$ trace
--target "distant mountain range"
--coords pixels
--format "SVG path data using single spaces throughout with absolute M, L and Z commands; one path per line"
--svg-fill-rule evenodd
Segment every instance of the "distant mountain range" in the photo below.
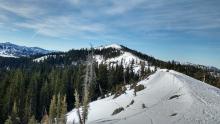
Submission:
M 0 56 L 5 57 L 16 57 L 14 58 L 22 57 L 26 57 L 34 55 L 45 54 L 47 54 L 53 51 L 46 50 L 38 47 L 29 47 L 16 45 L 9 42 L 4 42 L 6 43 L 0 43 Z
M 34 62 L 42 62 L 47 59 L 54 58 L 51 60 L 56 61 L 62 59 L 68 60 L 66 59 L 72 60 L 73 63 L 75 63 L 75 54 L 80 54 L 76 52 L 78 51 L 76 50 L 71 50 L 67 52 L 59 52 L 46 50 L 38 47 L 29 47 L 16 45 L 9 42 L 4 42 L 6 43 L 0 43 L 0 56 L 3 57 L 11 57 L 15 58 L 24 57 L 30 57 L 34 55 L 38 55 L 38 57 L 33 59 Z M 102 54 L 104 53 L 94 54 L 95 60 L 99 63 L 107 63 L 105 64 L 116 63 L 120 64 L 121 60 L 123 60 L 122 63 L 125 66 L 131 64 L 132 60 L 136 61 L 135 62 L 135 63 L 139 63 L 142 61 L 146 63 L 146 66 L 156 61 L 164 63 L 163 62 L 163 61 L 156 59 L 155 58 L 139 52 L 135 50 L 133 50 L 122 45 L 114 44 L 110 44 L 112 45 L 105 45 L 98 47 L 95 48 L 95 51 L 105 51 L 109 49 L 113 49 L 108 51 L 111 53 L 106 53 L 104 52 L 105 55 Z M 220 76 L 220 71 L 218 68 L 200 65 L 196 64 L 188 63 L 179 63 L 182 65 L 190 65 L 196 67 L 197 67 L 208 70 L 214 75 Z M 135 69 L 138 69 L 136 70 L 137 72 L 140 68 L 140 64 L 137 64 Z M 155 66 L 151 66 L 152 68 Z M 175 62 L 178 63 L 180 62 Z

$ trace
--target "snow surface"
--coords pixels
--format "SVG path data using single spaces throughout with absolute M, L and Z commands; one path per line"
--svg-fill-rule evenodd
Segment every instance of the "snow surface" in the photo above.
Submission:
M 55 55 L 47 55 L 40 57 L 33 60 L 35 62 L 42 62 L 50 57 L 56 58 L 55 57 L 57 56 Z
M 115 44 L 112 44 L 108 45 L 102 46 L 95 48 L 97 49 L 101 49 L 99 50 L 104 49 L 111 48 L 118 49 L 122 49 L 121 45 Z
M 149 124 L 220 124 L 220 89 L 214 87 L 185 75 L 174 71 L 158 70 L 156 73 L 150 76 L 146 79 L 139 82 L 138 85 L 142 83 L 145 87 L 144 90 L 137 92 L 137 96 L 134 96 L 134 91 L 129 89 L 129 87 L 126 93 L 114 99 L 113 100 L 113 96 L 98 100 L 90 103 L 89 113 L 87 123 L 90 124 Z M 67 114 L 67 124 L 78 123 L 78 117 L 76 113 L 76 109 L 74 109 Z M 125 110 L 116 115 L 112 115 L 113 111 L 122 106 Z M 129 107 L 125 107 L 133 100 L 134 100 L 134 104 Z M 142 104 L 145 104 L 146 108 L 142 108 Z
M 0 56 L 3 57 L 8 57 L 17 58 L 17 57 L 11 54 L 8 54 L 6 50 L 1 50 L 0 52 Z

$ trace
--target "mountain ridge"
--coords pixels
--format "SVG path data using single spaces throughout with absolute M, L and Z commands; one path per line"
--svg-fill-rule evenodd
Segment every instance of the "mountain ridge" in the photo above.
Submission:
M 5 57 L 12 57 L 16 58 L 23 57 L 28 57 L 33 55 L 46 54 L 51 53 L 51 51 L 43 49 L 39 47 L 30 47 L 22 46 L 10 43 L 11 42 L 6 42 L 4 43 L 0 43 L 0 56 Z

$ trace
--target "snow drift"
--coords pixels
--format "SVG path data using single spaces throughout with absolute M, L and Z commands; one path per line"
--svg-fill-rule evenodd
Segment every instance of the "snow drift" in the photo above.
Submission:
M 90 124 L 132 124 L 136 123 L 141 124 L 192 124 L 220 124 L 220 90 L 203 82 L 197 80 L 183 74 L 173 71 L 162 70 L 158 70 L 156 73 L 150 76 L 146 79 L 139 82 L 138 85 L 144 85 L 145 89 L 138 92 L 136 96 L 134 96 L 134 90 L 129 88 L 131 86 L 127 86 L 127 92 L 114 99 L 113 100 L 113 96 L 98 100 L 90 103 L 89 113 L 87 123 Z M 72 111 L 67 114 L 67 124 L 78 123 L 78 117 L 74 108 Z M 125 109 L 118 114 L 112 115 L 113 111 L 121 107 Z M 130 104 L 133 99 L 134 103 Z

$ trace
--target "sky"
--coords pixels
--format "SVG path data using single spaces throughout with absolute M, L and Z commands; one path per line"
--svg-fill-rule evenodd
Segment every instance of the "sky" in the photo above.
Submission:
M 0 0 L 0 42 L 11 42 L 19 45 L 36 46 L 51 50 L 57 50 L 66 51 L 73 48 L 77 48 L 88 47 L 90 43 L 96 46 L 115 43 L 124 45 L 130 48 L 134 49 L 163 60 L 174 60 L 182 62 L 189 62 L 197 64 L 201 64 L 220 68 L 220 0 Z

